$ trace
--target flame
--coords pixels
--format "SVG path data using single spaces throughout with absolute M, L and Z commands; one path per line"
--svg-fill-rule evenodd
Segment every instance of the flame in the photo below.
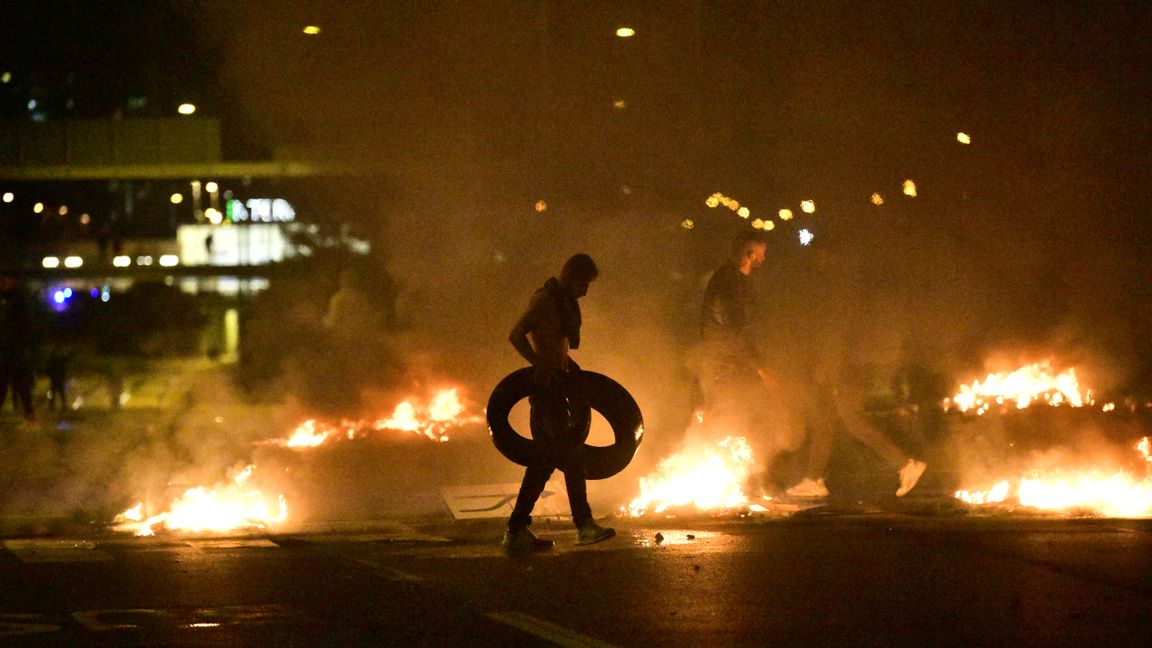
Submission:
M 447 433 L 450 428 L 469 423 L 475 423 L 482 419 L 478 416 L 462 416 L 464 408 L 459 399 L 457 388 L 451 388 L 438 391 L 426 407 L 421 408 L 406 400 L 397 405 L 390 418 L 376 421 L 371 427 L 376 430 L 388 429 L 419 433 L 434 441 L 445 442 L 450 440 Z
M 1143 479 L 1122 471 L 1108 474 L 1093 470 L 1076 473 L 1054 473 L 1043 477 L 1036 474 L 1018 479 L 1014 485 L 1008 480 L 1001 481 L 987 491 L 960 490 L 955 493 L 956 498 L 973 505 L 995 504 L 1014 500 L 1023 506 L 1044 510 L 1090 510 L 1109 517 L 1152 517 L 1152 447 L 1151 437 L 1143 437 L 1134 447 L 1148 464 L 1148 469 Z
M 316 447 L 323 444 L 332 434 L 333 430 L 317 430 L 318 422 L 313 419 L 309 419 L 300 424 L 285 443 L 286 447 Z
M 374 421 L 358 420 L 342 420 L 337 424 L 326 423 L 313 419 L 306 420 L 295 429 L 287 440 L 270 442 L 288 447 L 302 449 L 319 447 L 335 439 L 345 438 L 350 440 L 373 431 L 390 430 L 420 434 L 433 441 L 444 442 L 449 440 L 448 432 L 453 428 L 482 421 L 480 416 L 466 414 L 457 388 L 446 388 L 435 393 L 425 406 L 410 399 L 400 402 L 389 417 Z
M 983 380 L 976 380 L 970 385 L 961 385 L 959 393 L 944 402 L 946 407 L 952 406 L 963 412 L 975 411 L 979 416 L 994 406 L 1012 403 L 1019 409 L 1028 407 L 1035 402 L 1043 402 L 1051 406 L 1066 405 L 1078 407 L 1093 403 L 1090 389 L 1082 392 L 1074 368 L 1055 375 L 1049 361 L 1045 361 L 1025 366 L 1011 373 L 993 373 Z
M 139 503 L 117 516 L 117 530 L 131 531 L 140 536 L 155 535 L 157 527 L 196 532 L 220 532 L 258 528 L 268 528 L 287 519 L 287 503 L 283 493 L 276 497 L 278 506 L 274 512 L 268 504 L 268 498 L 258 489 L 248 483 L 255 470 L 255 465 L 248 465 L 228 484 L 216 489 L 200 487 L 189 488 L 171 504 L 166 512 L 144 519 L 143 503 Z
M 745 437 L 730 436 L 711 447 L 686 449 L 661 461 L 654 473 L 640 480 L 641 494 L 627 506 L 628 515 L 639 516 L 648 512 L 661 513 L 670 507 L 692 505 L 698 510 L 742 508 L 749 506 L 749 498 L 743 493 L 742 486 L 753 466 L 753 453 Z

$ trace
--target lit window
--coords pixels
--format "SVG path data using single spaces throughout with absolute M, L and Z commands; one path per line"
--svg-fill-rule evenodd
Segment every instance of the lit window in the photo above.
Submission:
M 624 38 L 629 38 L 635 35 L 634 29 L 627 27 L 619 27 L 615 32 L 617 37 Z
M 176 255 L 162 255 L 159 259 L 159 265 L 166 267 L 172 267 L 178 265 L 179 261 L 179 257 Z
M 131 262 L 131 258 L 129 256 L 121 255 L 113 258 L 113 265 L 116 267 L 126 267 L 130 266 Z
M 64 263 L 65 267 L 70 268 L 77 268 L 83 266 L 83 261 L 81 257 L 77 256 L 69 256 L 64 259 Z
M 44 257 L 42 261 L 42 267 L 50 269 L 58 268 L 60 264 L 60 259 L 57 257 L 52 256 L 48 257 Z
M 196 112 L 196 106 L 190 103 L 185 103 L 180 105 L 177 109 L 179 114 L 186 115 L 190 115 Z

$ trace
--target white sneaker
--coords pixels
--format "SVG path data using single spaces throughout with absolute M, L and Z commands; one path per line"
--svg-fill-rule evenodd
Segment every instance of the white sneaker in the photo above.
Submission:
M 824 483 L 822 477 L 815 480 L 808 478 L 804 478 L 801 482 L 794 486 L 787 489 L 786 494 L 791 497 L 800 498 L 823 498 L 828 496 L 829 492 Z
M 924 472 L 926 468 L 926 463 L 910 459 L 899 471 L 900 486 L 896 493 L 897 498 L 903 496 L 913 489 Z

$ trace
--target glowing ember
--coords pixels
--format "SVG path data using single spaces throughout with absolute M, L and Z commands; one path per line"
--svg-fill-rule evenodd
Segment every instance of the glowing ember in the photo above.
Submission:
M 268 504 L 269 499 L 258 489 L 247 483 L 255 470 L 255 466 L 249 464 L 229 484 L 212 490 L 201 487 L 190 488 L 172 503 L 166 512 L 144 519 L 142 503 L 135 505 L 117 517 L 117 530 L 131 531 L 140 536 L 150 536 L 155 534 L 157 528 L 198 532 L 221 532 L 259 528 L 268 528 L 287 519 L 287 503 L 283 494 L 276 496 L 277 506 L 275 512 Z
M 973 505 L 995 504 L 1014 501 L 1023 506 L 1044 510 L 1087 510 L 1111 517 L 1152 517 L 1152 481 L 1147 474 L 1142 479 L 1122 471 L 1106 474 L 1095 469 L 1078 473 L 1064 472 L 1042 476 L 1036 475 L 1021 478 L 1014 484 L 1007 480 L 998 483 L 987 491 L 960 490 L 955 493 L 956 498 Z M 1134 446 L 1152 469 L 1152 458 L 1150 454 L 1150 437 L 1144 437 Z
M 753 466 L 753 456 L 750 446 L 744 437 L 728 437 L 712 447 L 687 449 L 662 460 L 655 473 L 640 480 L 641 495 L 627 505 L 627 512 L 634 517 L 648 512 L 661 513 L 671 507 L 693 505 L 697 510 L 730 509 L 749 507 L 749 501 L 741 488 Z
M 1066 404 L 1077 407 L 1093 403 L 1090 389 L 1082 392 L 1073 368 L 1058 374 L 1054 373 L 1048 361 L 1027 366 L 1010 373 L 993 373 L 982 381 L 978 380 L 969 385 L 961 385 L 959 393 L 944 402 L 946 408 L 956 408 L 963 412 L 973 411 L 977 414 L 982 414 L 992 407 L 1014 403 L 1016 408 L 1023 409 L 1038 401 L 1053 406 Z

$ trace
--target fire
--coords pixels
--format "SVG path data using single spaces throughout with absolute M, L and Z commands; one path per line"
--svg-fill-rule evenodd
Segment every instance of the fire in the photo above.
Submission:
M 711 447 L 686 449 L 661 461 L 655 473 L 640 480 L 641 494 L 626 507 L 631 516 L 639 516 L 649 512 L 660 513 L 671 507 L 692 505 L 698 510 L 752 508 L 742 486 L 753 466 L 753 453 L 745 437 L 730 436 Z
M 983 380 L 976 380 L 970 385 L 961 385 L 959 393 L 944 402 L 946 407 L 954 407 L 963 412 L 973 411 L 978 415 L 987 412 L 991 407 L 1014 403 L 1019 410 L 1028 407 L 1035 402 L 1042 402 L 1054 406 L 1066 404 L 1075 407 L 1093 404 L 1091 390 L 1081 390 L 1074 368 L 1055 375 L 1050 362 L 1046 361 L 1025 366 L 1011 373 L 993 373 Z
M 316 426 L 320 425 L 315 419 L 309 419 L 300 424 L 285 443 L 287 447 L 299 448 L 314 447 L 321 445 L 333 434 L 333 430 L 318 430 Z
M 1122 471 L 1107 474 L 1097 470 L 1074 473 L 1055 473 L 1042 477 L 1038 475 L 1020 478 L 1015 484 L 1007 480 L 1000 482 L 987 491 L 959 490 L 954 496 L 967 504 L 980 505 L 1001 503 L 1013 500 L 1024 506 L 1044 510 L 1089 510 L 1111 517 L 1152 517 L 1152 440 L 1145 436 L 1134 447 L 1149 466 L 1143 479 Z
M 274 511 L 268 504 L 269 498 L 258 489 L 248 483 L 255 470 L 255 465 L 248 465 L 227 484 L 217 489 L 198 487 L 188 489 L 172 503 L 166 512 L 144 519 L 143 503 L 138 503 L 117 517 L 117 530 L 133 531 L 138 536 L 154 536 L 157 527 L 195 532 L 222 532 L 246 529 L 268 528 L 287 519 L 287 503 L 283 493 L 276 497 L 277 505 Z
M 426 405 L 409 399 L 398 404 L 389 417 L 374 421 L 360 420 L 343 420 L 338 424 L 330 424 L 311 419 L 304 421 L 295 429 L 287 440 L 275 442 L 290 448 L 316 448 L 336 438 L 353 439 L 373 431 L 389 430 L 416 433 L 438 442 L 447 442 L 451 429 L 464 425 L 480 422 L 482 418 L 475 415 L 467 415 L 456 388 L 446 388 L 436 392 Z

